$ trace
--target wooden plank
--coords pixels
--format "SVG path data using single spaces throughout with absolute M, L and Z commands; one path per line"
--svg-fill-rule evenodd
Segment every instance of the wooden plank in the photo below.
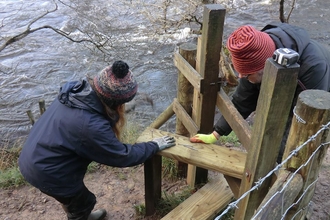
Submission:
M 178 69 L 193 86 L 193 87 L 199 91 L 201 91 L 201 82 L 203 79 L 200 75 L 179 53 L 174 53 L 174 63 L 175 65 Z
M 206 220 L 213 219 L 220 211 L 226 207 L 233 198 L 233 195 L 226 182 L 224 178 L 220 176 L 220 178 L 216 180 L 212 180 L 192 195 L 182 203 L 161 219 L 164 220 L 174 220 L 172 219 L 181 220 L 191 219 Z
M 149 141 L 154 138 L 168 135 L 176 138 L 176 146 L 169 148 L 159 152 L 158 155 L 164 156 L 170 158 L 206 169 L 215 171 L 234 177 L 241 179 L 243 174 L 244 166 L 246 158 L 246 153 L 227 148 L 222 146 L 210 144 L 192 143 L 189 140 L 189 138 L 175 134 L 148 127 L 140 136 L 136 142 L 142 142 Z
M 250 145 L 251 137 L 251 129 L 246 120 L 244 120 L 240 113 L 237 110 L 224 90 L 221 88 L 219 93 L 218 91 L 217 102 L 217 106 L 224 117 L 235 133 L 238 138 L 242 144 L 247 150 Z
M 175 100 L 174 98 L 173 105 L 173 109 L 177 117 L 178 118 L 179 118 L 182 123 L 189 132 L 191 134 L 195 134 L 197 133 L 199 129 L 195 122 L 194 122 L 190 116 L 181 105 L 176 98 Z
M 243 177 L 240 190 L 240 196 L 250 189 L 259 179 L 265 177 L 274 167 L 279 151 L 289 113 L 297 83 L 297 77 L 299 68 L 298 64 L 288 67 L 279 66 L 271 57 L 266 62 L 263 75 L 256 113 L 255 122 L 254 120 L 251 142 L 245 167 L 245 174 Z M 257 190 L 252 192 L 239 202 L 239 206 L 235 213 L 235 220 L 241 220 L 246 219 L 250 220 L 255 211 L 258 207 L 270 188 L 271 178 L 267 178 Z

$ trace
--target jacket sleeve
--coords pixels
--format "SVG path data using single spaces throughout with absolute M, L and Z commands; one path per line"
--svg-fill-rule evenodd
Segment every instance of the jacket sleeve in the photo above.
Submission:
M 317 89 L 322 90 L 329 91 L 330 79 L 330 52 L 321 47 L 317 42 L 311 40 L 311 42 L 306 48 L 300 59 L 300 68 L 298 77 L 299 79 L 307 89 Z
M 87 117 L 88 119 L 84 125 L 82 131 L 82 137 L 81 146 L 76 149 L 78 154 L 83 157 L 99 163 L 105 164 L 110 166 L 119 167 L 126 167 L 133 166 L 144 163 L 148 159 L 152 156 L 158 151 L 158 147 L 155 142 L 151 142 L 137 143 L 132 145 L 130 144 L 125 144 L 119 141 L 116 137 L 111 127 L 109 122 L 100 115 L 95 114 L 91 117 Z
M 241 78 L 232 98 L 232 102 L 238 111 L 242 116 L 244 119 L 248 117 L 256 108 L 260 89 L 260 84 L 254 84 L 250 83 L 247 79 L 243 78 Z M 222 136 L 224 135 L 228 135 L 232 130 L 231 128 L 223 116 L 221 116 L 214 126 L 214 130 Z

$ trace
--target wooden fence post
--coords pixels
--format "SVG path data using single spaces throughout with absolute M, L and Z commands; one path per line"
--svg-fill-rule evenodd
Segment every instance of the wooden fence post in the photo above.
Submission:
M 193 94 L 194 88 L 182 73 L 179 71 L 178 75 L 177 88 L 178 88 L 177 95 L 177 99 L 178 101 L 188 114 L 191 116 L 193 99 Z M 196 62 L 196 58 L 197 48 L 196 44 L 190 43 L 183 43 L 185 44 L 180 45 L 179 50 L 180 55 L 194 68 L 195 68 Z M 189 132 L 185 127 L 179 118 L 177 116 L 176 121 L 176 133 L 183 136 L 189 137 Z M 177 161 L 178 175 L 178 176 L 182 177 L 186 177 L 187 175 L 187 169 L 188 165 L 186 163 L 178 162 Z
M 31 125 L 34 125 L 35 121 L 33 114 L 31 110 L 27 110 L 26 112 L 30 121 Z
M 46 110 L 45 104 L 45 100 L 39 100 L 39 106 L 40 114 L 42 115 Z
M 252 218 L 255 220 L 281 219 L 284 211 L 288 209 L 294 202 L 296 198 L 303 186 L 303 177 L 299 174 L 295 174 L 287 170 L 283 170 L 278 176 L 275 182 L 267 194 L 257 210 L 255 216 Z
M 283 158 L 287 158 L 290 153 L 306 141 L 319 130 L 320 130 L 322 125 L 327 124 L 330 120 L 330 93 L 322 90 L 305 90 L 299 95 L 297 104 L 294 110 L 295 115 L 293 119 Z M 287 216 L 290 219 L 298 212 L 294 219 L 303 219 L 306 214 L 307 210 L 306 208 L 313 196 L 315 188 L 315 184 L 311 185 L 317 180 L 320 168 L 329 146 L 328 144 L 323 146 L 316 152 L 314 151 L 322 144 L 328 142 L 329 129 L 326 129 L 311 141 L 306 144 L 297 154 L 290 159 L 288 161 L 284 166 L 287 170 L 296 170 L 304 164 L 310 159 L 309 163 L 298 172 L 303 176 L 304 183 L 303 188 L 298 197 L 304 192 L 304 196 L 301 200 L 298 205 L 291 209 Z M 311 158 L 311 157 L 314 152 L 316 154 Z
M 201 133 L 211 133 L 213 129 L 217 92 L 219 91 L 219 84 L 218 80 L 219 76 L 219 64 L 222 45 L 223 25 L 224 27 L 225 14 L 226 10 L 221 6 L 216 4 L 204 5 L 202 36 L 200 46 L 197 50 L 198 55 L 196 63 L 196 69 L 200 74 L 203 79 L 203 85 L 201 85 L 201 91 L 194 91 L 194 94 L 192 118 L 199 128 Z M 195 186 L 195 184 L 199 184 L 207 182 L 208 170 L 193 166 L 188 166 L 187 182 L 188 182 L 190 186 Z
M 273 169 L 278 155 L 281 143 L 293 98 L 295 89 L 297 85 L 297 78 L 299 67 L 298 63 L 288 68 L 279 65 L 270 57 L 266 62 L 260 90 L 256 112 L 255 120 L 253 125 L 252 134 L 245 167 L 244 175 L 242 179 L 239 195 L 242 195 L 253 187 L 255 183 Z M 257 191 L 253 191 L 243 199 L 239 203 L 235 213 L 235 220 L 251 219 L 255 211 L 258 207 L 267 193 L 272 179 L 269 178 L 259 187 Z

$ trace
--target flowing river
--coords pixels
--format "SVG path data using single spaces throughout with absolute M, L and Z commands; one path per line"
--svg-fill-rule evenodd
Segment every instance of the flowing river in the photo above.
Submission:
M 106 53 L 99 51 L 90 43 L 75 43 L 48 28 L 37 31 L 8 46 L 0 52 L 0 141 L 26 136 L 31 128 L 31 124 L 25 111 L 31 110 L 37 120 L 40 115 L 38 103 L 41 99 L 46 101 L 46 109 L 56 96 L 60 86 L 66 81 L 79 79 L 87 74 L 95 74 L 115 60 L 122 59 L 129 64 L 139 84 L 139 93 L 149 96 L 153 100 L 154 106 L 142 100 L 130 114 L 134 114 L 135 122 L 144 125 L 148 125 L 171 103 L 176 96 L 177 70 L 173 62 L 173 54 L 181 43 L 188 42 L 196 42 L 199 25 L 195 23 L 182 22 L 185 15 L 190 14 L 202 21 L 203 4 L 195 8 L 194 0 L 173 2 L 169 1 L 135 0 L 128 1 L 74 0 L 53 1 L 48 0 L 0 0 L 0 47 L 11 37 L 23 32 L 31 23 L 31 29 L 48 25 L 70 34 L 71 39 L 79 39 L 90 37 L 94 39 L 98 36 L 99 42 L 107 42 Z M 236 28 L 241 25 L 248 24 L 261 28 L 267 23 L 273 21 L 279 21 L 279 0 L 219 0 L 215 2 L 226 8 L 224 39 Z M 305 27 L 309 31 L 312 38 L 321 42 L 330 49 L 330 0 L 296 0 L 295 7 L 292 12 L 289 23 Z M 173 128 L 175 120 L 173 119 L 165 124 L 169 129 Z M 289 0 L 286 6 L 286 15 L 290 12 Z M 169 7 L 163 7 L 166 2 L 170 2 Z M 45 12 L 55 10 L 43 17 Z

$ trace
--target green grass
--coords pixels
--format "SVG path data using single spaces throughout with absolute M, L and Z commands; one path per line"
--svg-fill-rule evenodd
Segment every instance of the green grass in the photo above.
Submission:
M 234 132 L 232 132 L 227 136 L 221 136 L 219 140 L 220 143 L 224 144 L 229 143 L 236 147 L 239 147 L 241 144 L 238 138 Z
M 174 160 L 170 158 L 162 157 L 162 176 L 167 178 L 171 180 L 177 179 L 178 171 L 175 160 Z
M 11 167 L 4 170 L 5 171 L 0 171 L 0 188 L 5 189 L 13 188 L 14 187 L 18 187 L 26 184 L 26 182 L 20 172 L 18 168 L 19 167 Z
M 18 168 L 18 158 L 21 151 L 22 142 L 23 141 L 19 139 L 14 143 L 5 143 L 4 145 L 0 146 L 0 188 L 6 189 L 20 186 L 26 184 L 26 182 L 20 172 Z

